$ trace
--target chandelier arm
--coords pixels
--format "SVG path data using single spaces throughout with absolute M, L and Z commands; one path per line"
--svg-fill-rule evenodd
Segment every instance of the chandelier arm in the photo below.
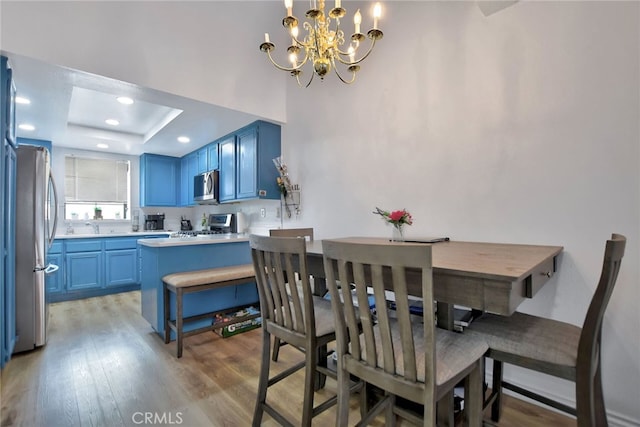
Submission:
M 312 82 L 315 75 L 315 73 L 314 72 L 310 72 L 311 76 L 309 81 L 306 85 L 305 88 L 308 88 L 311 83 Z
M 343 78 L 338 71 L 338 69 L 336 66 L 335 61 L 332 60 L 332 62 L 333 68 L 335 73 L 342 82 L 346 84 L 350 84 L 354 82 L 355 80 L 356 75 L 355 71 L 352 71 L 352 76 L 351 80 L 348 81 Z
M 367 58 L 372 51 L 375 45 L 375 39 L 372 39 L 371 45 L 370 45 L 368 50 L 365 55 L 361 58 L 352 62 L 350 61 L 346 61 L 341 58 L 341 56 L 337 55 L 336 57 L 339 62 L 346 65 L 356 65 L 363 61 L 363 60 Z M 345 53 L 341 51 L 339 51 L 340 55 L 348 56 L 348 53 Z
M 301 63 L 297 66 L 300 68 L 305 64 L 306 64 L 309 59 L 309 54 L 310 50 L 305 46 L 305 56 Z
M 282 66 L 275 62 L 275 61 L 272 57 L 270 51 L 267 51 L 267 54 L 270 60 L 275 67 L 283 71 L 289 71 L 289 72 L 293 71 L 300 70 L 303 65 L 307 62 L 308 56 L 305 56 L 305 57 L 304 61 L 303 61 L 295 67 L 286 67 Z

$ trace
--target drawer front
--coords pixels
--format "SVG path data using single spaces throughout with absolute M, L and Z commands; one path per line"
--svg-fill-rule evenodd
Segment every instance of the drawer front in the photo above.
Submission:
M 48 253 L 51 254 L 58 254 L 62 253 L 63 247 L 63 243 L 58 241 L 54 241 L 52 245 L 48 250 Z
M 554 257 L 544 262 L 525 279 L 524 284 L 525 297 L 532 298 L 538 291 L 556 272 L 556 258 Z
M 98 239 L 79 239 L 72 241 L 66 241 L 66 250 L 69 254 L 69 252 L 83 252 L 102 251 L 102 240 Z
M 112 250 L 131 249 L 135 249 L 137 246 L 137 242 L 138 238 L 109 238 L 105 240 L 105 250 Z

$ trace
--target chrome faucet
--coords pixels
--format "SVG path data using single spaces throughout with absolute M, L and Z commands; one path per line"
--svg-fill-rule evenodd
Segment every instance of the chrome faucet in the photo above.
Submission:
M 86 222 L 85 225 L 91 225 L 93 229 L 94 234 L 100 234 L 99 225 L 97 222 Z

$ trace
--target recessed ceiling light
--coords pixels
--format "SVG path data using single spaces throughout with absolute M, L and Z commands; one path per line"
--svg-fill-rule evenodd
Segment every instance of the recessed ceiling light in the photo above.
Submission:
M 21 104 L 29 104 L 32 102 L 27 98 L 19 96 L 16 96 L 15 101 L 16 103 Z
M 104 121 L 106 122 L 105 123 L 110 125 L 113 126 L 118 126 L 120 124 L 118 120 L 112 119 L 108 119 Z
M 117 98 L 118 102 L 122 103 L 120 104 L 130 105 L 134 103 L 134 100 L 128 97 L 122 96 Z
M 31 131 L 35 130 L 35 126 L 34 126 L 30 124 L 20 124 L 18 127 L 23 130 L 27 131 Z
M 106 149 L 110 147 L 106 144 L 103 143 L 99 143 L 95 146 L 102 149 Z
M 190 138 L 185 136 L 180 136 L 176 139 L 181 143 L 188 143 L 190 142 Z

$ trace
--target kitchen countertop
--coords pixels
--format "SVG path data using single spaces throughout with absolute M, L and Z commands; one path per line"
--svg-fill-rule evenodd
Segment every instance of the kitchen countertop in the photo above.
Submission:
M 142 239 L 138 240 L 138 244 L 149 247 L 167 247 L 182 246 L 201 245 L 227 243 L 242 242 L 249 242 L 249 234 L 218 234 L 216 235 L 201 235 L 190 237 L 159 238 L 147 239 Z
M 121 237 L 134 237 L 139 236 L 160 235 L 164 235 L 168 236 L 174 232 L 168 231 L 156 231 L 146 230 L 148 231 L 128 232 L 122 232 L 106 233 L 96 234 L 92 233 L 74 234 L 64 234 L 56 235 L 54 239 L 68 239 L 91 238 L 98 238 Z

